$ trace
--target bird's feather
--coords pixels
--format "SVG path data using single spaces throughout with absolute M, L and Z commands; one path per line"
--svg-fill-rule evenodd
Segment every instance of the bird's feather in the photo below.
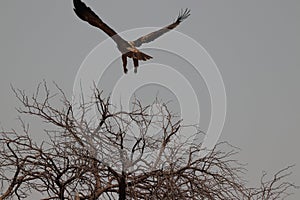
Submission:
M 112 38 L 116 43 L 124 42 L 128 43 L 123 39 L 110 27 L 105 23 L 94 13 L 90 7 L 86 6 L 87 5 L 80 0 L 73 0 L 74 7 L 74 11 L 79 18 L 98 28 L 99 28 Z
M 142 44 L 151 42 L 164 34 L 178 26 L 180 23 L 188 17 L 190 16 L 190 10 L 188 9 L 184 9 L 186 10 L 181 10 L 179 13 L 179 15 L 174 23 L 171 24 L 156 31 L 150 33 L 137 39 L 138 40 L 133 41 L 133 44 L 137 47 L 141 46 Z

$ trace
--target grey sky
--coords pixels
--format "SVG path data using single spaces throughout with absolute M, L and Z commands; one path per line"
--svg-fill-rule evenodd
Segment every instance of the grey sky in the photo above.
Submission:
M 300 160 L 299 156 L 300 126 L 300 92 L 299 88 L 300 82 L 300 38 L 300 1 L 295 0 L 235 1 L 231 0 L 223 1 L 150 1 L 133 0 L 129 1 L 96 1 L 86 0 L 87 4 L 93 8 L 102 18 L 116 30 L 120 32 L 125 30 L 147 26 L 164 26 L 173 21 L 180 8 L 192 8 L 192 14 L 190 18 L 179 26 L 177 30 L 191 37 L 201 44 L 210 54 L 218 66 L 223 78 L 227 92 L 228 110 L 225 126 L 220 140 L 226 140 L 242 149 L 240 156 L 241 161 L 248 163 L 248 171 L 246 175 L 252 184 L 258 181 L 263 170 L 272 173 L 288 165 L 296 164 L 291 181 L 298 181 L 300 185 Z M 72 1 L 54 0 L 50 1 L 42 0 L 2 0 L 0 4 L 0 90 L 1 97 L 0 112 L 0 125 L 6 128 L 17 127 L 15 107 L 18 105 L 10 89 L 10 84 L 29 91 L 33 91 L 37 84 L 44 79 L 49 82 L 56 81 L 70 96 L 77 70 L 85 57 L 94 47 L 107 38 L 105 34 L 81 22 L 74 14 L 72 10 Z M 288 199 L 300 199 L 300 191 L 296 191 L 296 195 Z

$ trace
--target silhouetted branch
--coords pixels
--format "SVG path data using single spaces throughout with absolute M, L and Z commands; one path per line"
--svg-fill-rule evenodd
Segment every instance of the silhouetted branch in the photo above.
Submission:
M 276 173 L 272 179 L 266 181 L 266 174 L 263 174 L 259 188 L 246 187 L 245 181 L 241 178 L 246 168 L 233 157 L 238 153 L 238 149 L 225 142 L 220 143 L 204 157 L 199 156 L 202 151 L 201 146 L 180 140 L 182 130 L 186 127 L 179 118 L 169 110 L 167 105 L 157 100 L 151 105 L 144 106 L 139 100 L 135 100 L 131 111 L 116 110 L 108 98 L 104 98 L 102 92 L 95 88 L 91 101 L 87 101 L 82 97 L 80 105 L 71 103 L 60 88 L 56 85 L 57 93 L 53 96 L 45 82 L 38 86 L 37 90 L 30 98 L 23 90 L 13 89 L 16 97 L 23 106 L 17 110 L 26 116 L 35 116 L 54 128 L 45 130 L 49 138 L 47 142 L 37 143 L 31 138 L 30 128 L 21 120 L 22 131 L 0 132 L 0 169 L 1 187 L 0 200 L 9 199 L 22 199 L 30 196 L 31 191 L 36 191 L 45 196 L 44 200 L 57 199 L 98 199 L 104 197 L 114 199 L 255 199 L 281 199 L 289 195 L 292 189 L 297 187 L 293 184 L 285 181 L 287 177 L 291 175 L 291 167 L 287 167 Z M 153 130 L 157 133 L 153 135 Z

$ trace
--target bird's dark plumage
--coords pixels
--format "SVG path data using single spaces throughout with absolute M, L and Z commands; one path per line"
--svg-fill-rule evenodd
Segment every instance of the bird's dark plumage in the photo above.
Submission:
M 74 10 L 77 16 L 81 19 L 98 28 L 99 28 L 112 38 L 117 44 L 118 49 L 122 54 L 122 59 L 124 72 L 127 73 L 127 57 L 132 58 L 133 60 L 135 70 L 133 71 L 137 72 L 137 68 L 139 65 L 139 60 L 145 61 L 151 59 L 152 57 L 138 50 L 136 47 L 138 47 L 145 43 L 151 42 L 165 33 L 175 28 L 184 20 L 190 15 L 190 9 L 181 10 L 178 17 L 175 22 L 159 30 L 146 35 L 134 41 L 129 42 L 120 37 L 113 29 L 106 24 L 84 3 L 80 0 L 73 0 Z

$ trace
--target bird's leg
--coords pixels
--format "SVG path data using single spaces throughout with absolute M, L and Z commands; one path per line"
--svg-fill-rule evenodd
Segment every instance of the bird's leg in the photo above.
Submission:
M 139 63 L 138 59 L 133 59 L 134 65 L 134 73 L 137 73 L 137 69 L 139 65 Z
M 125 74 L 127 74 L 128 70 L 126 66 L 127 66 L 127 57 L 124 53 L 122 56 L 123 68 Z

